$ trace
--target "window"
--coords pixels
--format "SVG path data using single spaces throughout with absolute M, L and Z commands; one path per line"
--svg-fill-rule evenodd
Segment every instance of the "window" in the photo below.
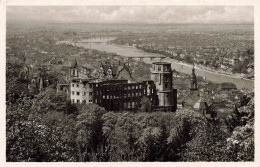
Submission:
M 77 84 L 77 87 L 79 87 L 79 84 Z
M 84 92 L 83 96 L 87 95 L 86 94 L 86 92 Z
M 94 94 L 91 92 L 89 92 L 89 96 L 92 96 Z
M 75 101 L 76 100 L 72 99 L 72 103 L 75 103 Z
M 77 103 L 80 103 L 80 100 L 77 100 Z
M 86 100 L 83 100 L 82 103 L 86 103 Z
M 161 66 L 158 66 L 158 71 L 161 71 Z
M 92 88 L 92 84 L 91 83 L 89 87 Z
M 72 87 L 74 87 L 74 84 L 72 84 Z
M 135 97 L 135 93 L 133 91 L 132 96 L 133 97 Z
M 72 91 L 72 95 L 74 95 L 74 91 Z
M 80 92 L 77 92 L 78 97 L 80 94 Z
M 131 108 L 131 105 L 130 107 L 131 103 L 129 101 L 128 104 L 128 108 Z
M 126 102 L 125 104 L 124 102 L 124 108 L 126 109 L 128 107 Z
M 164 66 L 164 71 L 168 71 L 168 66 Z
M 90 103 L 92 103 L 92 100 L 89 100 Z
M 107 98 L 106 97 L 106 95 L 103 95 L 103 99 Z
M 132 108 L 135 108 L 135 102 L 132 102 Z
M 124 98 L 127 98 L 127 94 L 124 94 Z

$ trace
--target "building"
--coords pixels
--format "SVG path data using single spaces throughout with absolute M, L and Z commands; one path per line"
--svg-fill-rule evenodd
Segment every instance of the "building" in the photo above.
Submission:
M 78 64 L 75 58 L 74 62 L 71 63 L 70 72 L 70 77 L 75 78 L 90 78 L 91 70 L 86 67 L 82 66 L 78 66 Z
M 98 76 L 91 76 L 90 73 L 83 73 L 85 74 L 80 76 L 77 63 L 73 62 L 71 67 L 70 74 L 71 78 L 70 85 L 70 98 L 72 103 L 82 103 L 80 104 L 94 103 L 104 107 L 107 111 L 135 110 L 141 107 L 141 99 L 146 96 L 151 100 L 151 108 L 155 111 L 159 110 L 162 111 L 175 111 L 177 107 L 177 90 L 172 88 L 172 72 L 170 63 L 153 63 L 153 68 L 151 76 L 151 80 L 140 82 L 133 82 L 129 68 L 126 64 L 117 67 L 110 65 L 104 66 L 104 64 L 101 64 Z
M 152 64 L 151 79 L 155 83 L 157 95 L 159 100 L 158 104 L 158 108 L 163 108 L 163 109 L 167 108 L 167 111 L 175 111 L 177 107 L 177 90 L 172 88 L 172 84 L 173 72 L 171 68 L 171 63 L 163 62 L 156 62 Z
M 199 92 L 197 81 L 197 76 L 196 78 L 195 69 L 193 65 L 192 72 L 190 78 L 190 91 L 187 97 L 184 102 L 185 107 L 195 109 L 197 111 L 202 112 L 200 113 L 205 114 L 205 111 L 208 105 L 205 99 L 202 98 Z
M 235 84 L 228 82 L 223 82 L 222 84 L 221 82 L 220 89 L 223 90 L 237 90 L 237 88 Z
M 152 101 L 152 107 L 155 107 L 157 102 L 156 89 L 153 81 L 148 81 L 137 83 L 130 83 L 126 80 L 108 80 L 100 81 L 96 82 L 96 80 L 88 79 L 81 79 L 72 79 L 70 87 L 71 89 L 71 99 L 72 103 L 94 103 L 104 107 L 104 108 L 109 111 L 132 110 L 140 108 L 141 97 L 146 96 Z

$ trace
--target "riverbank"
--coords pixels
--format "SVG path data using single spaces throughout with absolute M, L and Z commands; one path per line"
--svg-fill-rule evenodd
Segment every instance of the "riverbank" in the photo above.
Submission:
M 145 52 L 141 50 L 134 47 L 130 47 L 114 45 L 110 45 L 106 43 L 98 43 L 100 44 L 94 43 L 77 43 L 76 46 L 80 46 L 89 49 L 93 49 L 117 54 L 118 55 L 125 57 L 136 57 L 134 58 L 143 57 L 159 57 L 157 58 L 153 58 L 152 60 L 149 58 L 144 58 L 143 61 L 150 64 L 154 62 L 162 61 L 171 63 L 172 69 L 174 69 L 179 72 L 187 74 L 191 74 L 192 68 L 193 66 L 189 64 L 179 62 L 179 61 L 172 59 L 171 59 L 167 57 L 161 60 L 161 57 L 165 57 L 166 56 L 157 53 L 153 53 Z M 229 82 L 234 83 L 237 87 L 238 89 L 242 89 L 244 88 L 252 90 L 254 89 L 254 81 L 251 80 L 241 79 L 239 77 L 231 75 L 223 74 L 218 73 L 196 67 L 196 75 L 205 78 L 209 81 L 221 84 L 221 83 L 225 82 Z

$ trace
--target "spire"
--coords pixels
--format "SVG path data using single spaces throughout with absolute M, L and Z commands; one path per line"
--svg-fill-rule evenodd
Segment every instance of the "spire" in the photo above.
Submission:
M 195 70 L 194 65 L 193 63 L 192 74 L 193 75 L 195 75 Z
M 75 60 L 71 63 L 71 67 L 77 68 L 75 67 L 79 66 L 77 65 L 77 61 L 75 57 Z
M 192 72 L 190 80 L 191 80 L 191 88 L 189 89 L 194 90 L 198 90 L 197 82 L 195 72 L 194 63 L 193 65 Z

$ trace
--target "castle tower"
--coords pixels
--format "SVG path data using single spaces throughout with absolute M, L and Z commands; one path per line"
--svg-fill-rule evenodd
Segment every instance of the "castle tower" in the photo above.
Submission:
M 152 64 L 151 79 L 152 80 L 153 80 L 156 86 L 157 93 L 159 101 L 158 104 L 159 107 L 163 107 L 167 108 L 167 110 L 175 111 L 176 110 L 177 102 L 177 90 L 172 88 L 172 83 L 173 73 L 171 67 L 171 63 L 163 62 L 156 62 Z
M 192 72 L 190 80 L 190 84 L 191 84 L 190 90 L 198 90 L 197 82 L 195 73 L 195 69 L 193 65 Z

